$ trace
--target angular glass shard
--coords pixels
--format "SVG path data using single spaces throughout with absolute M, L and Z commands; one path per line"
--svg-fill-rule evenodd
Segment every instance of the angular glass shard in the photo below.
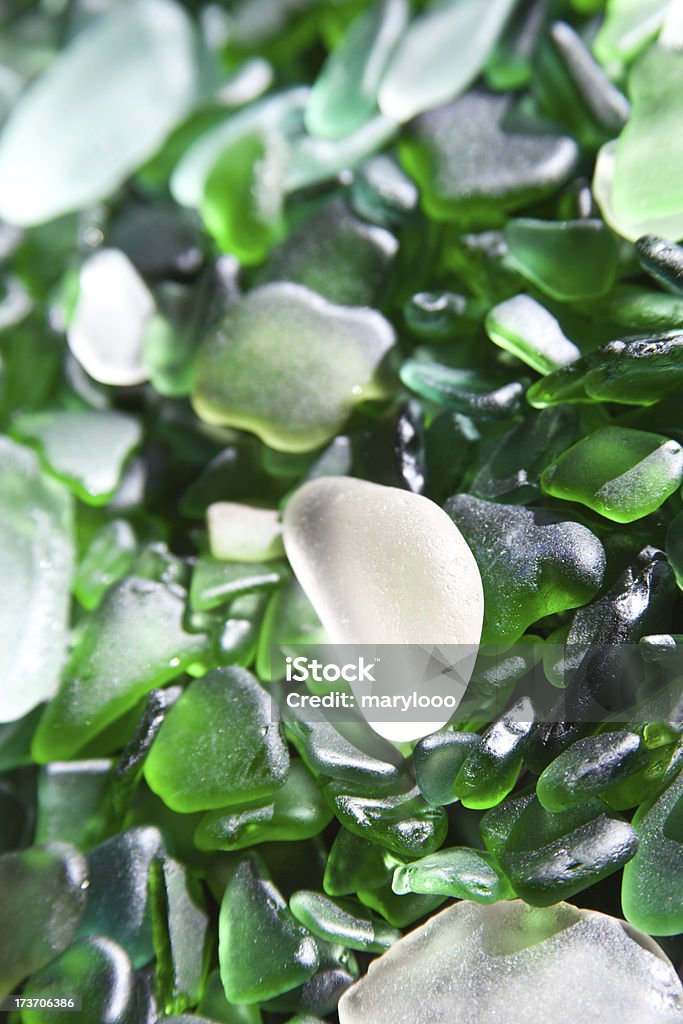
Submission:
M 87 373 L 100 383 L 119 386 L 132 386 L 142 383 L 149 378 L 143 359 L 143 345 L 147 326 L 154 309 L 154 301 L 146 285 L 126 256 L 116 249 L 101 249 L 87 259 L 81 269 L 78 299 L 67 332 L 67 338 L 72 352 Z
M 169 857 L 154 859 L 151 863 L 150 890 L 154 946 L 156 958 L 155 985 L 159 1007 L 165 1013 L 181 1012 L 188 1007 L 196 1005 L 204 990 L 210 955 L 210 933 L 208 916 L 203 908 L 198 885 L 183 865 Z
M 504 120 L 510 109 L 511 97 L 494 95 L 474 89 L 454 103 L 419 116 L 410 126 L 399 148 L 402 163 L 420 187 L 425 211 L 436 219 L 496 226 L 502 222 L 506 213 L 540 199 L 554 191 L 568 179 L 575 167 L 578 155 L 577 144 L 570 137 L 527 129 L 518 131 L 506 130 Z
M 676 441 L 661 435 L 620 427 L 605 427 L 583 438 L 546 467 L 541 478 L 541 485 L 545 493 L 568 500 L 578 501 L 611 520 L 622 523 L 632 522 L 654 512 L 678 488 L 683 478 L 683 449 Z
M 125 463 L 142 438 L 142 428 L 135 417 L 117 411 L 101 410 L 58 410 L 22 414 L 12 422 L 12 432 L 22 439 L 38 448 L 48 469 L 86 503 L 96 505 L 104 504 L 111 498 L 119 484 Z
M 353 791 L 349 786 L 337 781 L 328 784 L 324 789 L 334 808 L 335 813 L 343 826 L 357 835 L 379 844 L 400 857 L 417 857 L 434 851 L 442 845 L 447 831 L 447 818 L 443 808 L 430 806 L 422 798 L 417 788 L 403 793 L 376 797 Z
M 464 900 L 436 915 L 393 946 L 340 1000 L 339 1024 L 428 1024 L 436 1014 L 450 1024 L 492 1024 L 503 1019 L 507 1024 L 527 1024 L 541 1013 L 545 1021 L 562 1021 L 568 1024 L 603 1024 L 610 1012 L 623 1024 L 676 1024 L 683 1009 L 683 988 L 671 963 L 652 939 L 615 918 L 562 903 L 546 909 L 529 908 L 521 901 L 482 906 Z
M 144 0 L 134 5 L 116 6 L 77 36 L 17 102 L 3 132 L 0 148 L 0 217 L 21 226 L 38 224 L 104 199 L 157 150 L 171 130 L 184 118 L 200 95 L 196 36 L 190 19 L 182 7 L 171 0 Z M 71 113 L 65 122 L 64 111 Z
M 252 430 L 274 449 L 294 452 L 309 451 L 330 440 L 337 433 L 358 401 L 383 397 L 387 392 L 378 375 L 378 368 L 395 341 L 392 327 L 378 312 L 365 309 L 350 309 L 333 305 L 302 286 L 282 282 L 253 289 L 229 311 L 217 330 L 206 339 L 199 355 L 193 401 L 197 413 L 207 422 Z M 299 396 L 294 408 L 291 403 L 292 394 Z
M 320 963 L 318 949 L 313 936 L 294 919 L 280 893 L 265 876 L 261 863 L 252 858 L 243 861 L 233 874 L 222 901 L 219 920 L 219 957 L 221 977 L 227 998 L 231 1001 L 251 1004 L 270 999 L 302 984 L 314 974 Z
M 457 369 L 437 363 L 408 358 L 402 365 L 400 371 L 401 380 L 410 390 L 442 407 L 454 409 L 475 419 L 490 420 L 510 419 L 521 411 L 524 397 L 524 384 L 520 381 L 507 382 L 472 370 Z
M 393 890 L 399 894 L 408 893 L 434 894 L 457 899 L 468 899 L 478 903 L 491 903 L 511 898 L 514 894 L 507 880 L 502 874 L 491 854 L 471 847 L 451 847 L 396 868 L 393 881 Z
M 186 632 L 183 626 L 185 607 L 185 592 L 176 585 L 169 586 L 131 575 L 110 590 L 98 608 L 88 619 L 63 675 L 62 687 L 47 707 L 33 741 L 33 758 L 40 763 L 72 756 L 103 729 L 133 707 L 146 693 L 180 675 L 207 651 L 207 639 L 203 634 Z
M 617 247 L 613 236 L 601 220 L 589 218 L 571 221 L 550 221 L 527 218 L 518 218 L 507 223 L 503 234 L 508 246 L 508 258 L 516 269 L 547 295 L 562 302 L 570 302 L 602 295 L 609 290 L 614 281 L 617 268 Z
M 320 939 L 340 944 L 348 948 L 363 951 L 381 953 L 387 949 L 400 937 L 400 933 L 370 913 L 359 903 L 353 900 L 336 900 L 315 891 L 300 890 L 292 895 L 290 902 L 290 909 L 296 918 Z
M 600 796 L 643 766 L 647 759 L 647 750 L 636 732 L 617 731 L 607 732 L 580 740 L 573 744 L 543 771 L 537 783 L 537 795 L 545 810 L 556 812 L 575 805 L 595 796 Z
M 406 0 L 379 0 L 371 8 L 360 15 L 352 24 L 344 37 L 329 55 L 312 88 L 305 112 L 305 125 L 311 135 L 327 139 L 341 139 L 363 125 L 377 111 L 377 94 L 387 63 L 405 31 L 409 18 L 409 6 Z
M 477 0 L 456 0 L 452 2 L 433 0 L 425 10 L 412 22 L 391 59 L 379 89 L 379 107 L 385 115 L 401 122 L 408 121 L 416 115 L 452 100 L 466 89 L 476 78 L 482 69 L 514 6 L 513 0 L 493 0 L 483 9 Z
M 258 562 L 272 558 L 277 558 L 284 554 L 281 535 L 281 527 L 278 512 L 274 510 L 228 502 L 218 502 L 210 505 L 207 510 L 207 518 L 209 542 L 212 556 L 220 560 L 234 562 Z
M 111 793 L 112 760 L 102 758 L 95 760 L 73 761 L 64 762 L 54 761 L 42 768 L 38 782 L 38 803 L 35 842 L 40 843 L 59 840 L 66 841 L 85 851 L 101 841 L 102 837 L 108 834 L 113 824 L 112 808 L 110 803 Z
M 565 336 L 556 318 L 543 306 L 529 295 L 520 294 L 495 306 L 487 315 L 485 323 L 486 331 L 493 342 L 511 353 L 541 374 L 547 374 L 579 358 L 581 354 L 576 345 Z
M 0 993 L 4 995 L 15 992 L 18 984 L 50 961 L 71 943 L 85 905 L 87 884 L 87 860 L 75 847 L 65 843 L 50 843 L 0 855 L 0 883 L 3 894 L 3 930 L 0 936 Z
M 641 266 L 659 283 L 677 295 L 683 295 L 683 246 L 665 240 L 651 235 L 645 235 L 637 240 L 636 249 Z
M 60 484 L 43 475 L 36 454 L 0 435 L 0 574 L 4 582 L 0 611 L 0 648 L 7 653 L 0 699 L 0 722 L 11 722 L 21 718 L 55 692 L 66 651 L 69 595 L 74 559 L 72 498 Z
M 281 735 L 276 705 L 250 672 L 238 667 L 229 667 L 216 670 L 191 683 L 167 715 L 145 763 L 145 777 L 150 787 L 171 808 L 182 813 L 223 807 L 269 796 L 286 781 L 289 764 L 288 752 Z
M 585 604 L 598 592 L 602 582 L 606 561 L 602 544 L 592 532 L 582 525 L 545 510 L 496 504 L 462 494 L 450 499 L 444 507 L 470 544 L 482 574 L 485 598 L 482 643 L 504 643 L 516 641 L 532 623 L 546 615 Z

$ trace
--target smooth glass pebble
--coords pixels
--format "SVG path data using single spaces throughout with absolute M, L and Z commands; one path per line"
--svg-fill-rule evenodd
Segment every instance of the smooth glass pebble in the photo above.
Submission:
M 659 290 L 625 283 L 617 285 L 604 297 L 586 303 L 586 307 L 601 317 L 606 317 L 618 325 L 629 328 L 634 328 L 643 333 L 651 333 L 660 332 L 664 335 L 677 329 L 683 319 L 683 297 Z
M 200 94 L 195 33 L 191 21 L 182 6 L 170 0 L 142 0 L 134 5 L 117 6 L 90 24 L 31 85 L 15 105 L 0 139 L 0 216 L 8 222 L 25 226 L 36 225 L 106 198 L 158 149 L 171 130 L 188 114 Z M 65 110 L 72 112 L 66 122 L 62 115 Z M 97 89 L 90 88 L 94 80 L 101 84 Z
M 617 248 L 613 235 L 600 220 L 589 218 L 572 221 L 551 221 L 528 218 L 518 218 L 508 222 L 503 233 L 508 247 L 507 258 L 516 269 L 535 286 L 552 298 L 562 302 L 571 302 L 605 294 L 613 284 L 617 268 Z
M 522 698 L 488 727 L 482 734 L 480 741 L 470 752 L 458 771 L 453 788 L 454 794 L 465 807 L 482 809 L 494 806 L 507 796 L 515 785 L 521 767 L 524 744 L 534 725 L 537 716 L 529 698 Z
M 386 116 L 401 122 L 408 121 L 420 113 L 446 103 L 460 94 L 476 79 L 514 6 L 512 0 L 492 0 L 483 11 L 477 0 L 456 0 L 452 3 L 441 0 L 432 0 L 409 26 L 390 60 L 379 89 L 379 107 Z
M 359 971 L 354 954 L 349 950 L 337 944 L 332 944 L 316 938 L 316 943 L 319 953 L 320 964 L 315 974 L 302 985 L 268 1001 L 263 1005 L 266 1010 L 281 1013 L 293 1013 L 311 1014 L 317 1017 L 335 1013 L 339 998 L 358 976 Z
M 355 950 L 378 953 L 382 953 L 400 938 L 400 933 L 380 919 L 371 914 L 358 902 L 351 900 L 335 900 L 330 897 L 314 891 L 300 890 L 291 896 L 289 906 L 294 916 L 317 937 Z
M 136 549 L 136 537 L 128 521 L 124 519 L 112 519 L 105 523 L 95 534 L 77 567 L 73 582 L 74 593 L 82 606 L 89 611 L 97 607 L 104 595 L 110 587 L 121 580 L 131 569 Z
M 430 1024 L 436 1013 L 449 1024 L 525 1024 L 537 1018 L 540 1006 L 545 1020 L 573 1024 L 602 1024 L 611 1017 L 623 1024 L 676 1024 L 683 1010 L 683 988 L 671 963 L 653 940 L 612 917 L 562 903 L 547 909 L 530 908 L 521 901 L 482 906 L 464 900 L 436 915 L 393 946 L 342 998 L 339 1009 L 340 1024 Z
M 605 554 L 601 543 L 595 535 L 583 525 L 564 518 L 558 513 L 538 509 L 497 504 L 462 494 L 451 498 L 446 505 L 446 510 L 468 541 L 481 571 L 485 598 L 482 643 L 511 643 L 518 639 L 530 625 L 546 615 L 580 606 L 591 600 L 600 589 L 605 568 Z
M 556 812 L 581 803 L 588 798 L 599 796 L 643 766 L 646 758 L 646 750 L 638 733 L 625 731 L 603 733 L 577 741 L 549 765 L 540 775 L 537 785 L 538 799 L 546 810 Z
M 404 172 L 394 158 L 384 153 L 370 158 L 356 170 L 351 189 L 351 202 L 354 209 L 360 216 L 372 223 L 389 228 L 394 228 L 404 223 L 418 205 L 419 193 L 413 181 Z
M 413 755 L 417 785 L 424 799 L 431 804 L 441 806 L 457 802 L 457 798 L 454 792 L 455 780 L 464 761 L 480 741 L 479 734 L 471 732 L 439 731 L 420 739 L 414 748 Z
M 427 895 L 408 893 L 403 895 L 395 894 L 390 884 L 383 887 L 370 890 L 359 889 L 357 894 L 360 901 L 369 908 L 379 914 L 392 926 L 401 929 L 405 929 L 427 915 L 432 914 L 445 900 L 444 896 Z
M 131 575 L 110 590 L 98 608 L 89 618 L 67 665 L 59 691 L 47 707 L 34 738 L 32 751 L 34 759 L 39 763 L 71 757 L 90 740 L 136 704 L 148 692 L 180 675 L 206 651 L 207 640 L 202 634 L 186 632 L 183 625 L 185 594 L 177 585 L 169 586 Z M 121 645 L 121 636 L 126 636 L 126 643 Z
M 382 847 L 341 827 L 330 849 L 326 863 L 323 884 L 325 892 L 332 896 L 342 896 L 354 893 L 361 889 L 370 890 L 384 886 L 391 880 L 393 869 L 389 862 L 392 856 Z
M 301 762 L 296 760 L 291 763 L 285 783 L 268 800 L 211 811 L 204 818 L 195 832 L 195 843 L 201 849 L 237 850 L 267 842 L 304 840 L 319 835 L 329 823 L 333 816 L 313 776 Z
M 0 855 L 0 881 L 4 895 L 2 911 L 3 929 L 0 938 L 0 992 L 3 996 L 17 991 L 17 986 L 27 977 L 47 964 L 68 947 L 74 936 L 85 904 L 88 873 L 86 858 L 73 846 L 60 841 Z
M 286 576 L 286 570 L 282 562 L 274 561 L 270 562 L 224 561 L 205 555 L 198 558 L 194 567 L 190 589 L 190 604 L 196 611 L 208 611 L 226 604 L 245 595 L 270 591 L 283 583 Z
M 35 842 L 39 844 L 58 840 L 68 842 L 85 852 L 97 844 L 112 825 L 112 809 L 109 801 L 113 762 L 106 757 L 91 760 L 73 761 L 52 761 L 41 769 L 38 781 L 38 801 L 35 838 Z
M 158 857 L 151 862 L 150 903 L 152 911 L 153 940 L 156 959 L 155 972 L 155 990 L 159 1009 L 168 1014 L 177 1013 L 197 1004 L 204 990 L 208 969 L 210 950 L 209 918 L 203 907 L 199 886 L 184 865 L 170 857 Z
M 119 484 L 125 463 L 142 438 L 142 429 L 137 419 L 127 414 L 108 410 L 56 410 L 51 412 L 26 413 L 13 420 L 12 432 L 21 439 L 37 447 L 49 471 L 73 490 L 77 497 L 89 504 L 104 504 L 111 498 Z
M 279 557 L 284 554 L 279 516 L 275 510 L 229 502 L 218 502 L 210 505 L 207 510 L 208 537 L 211 554 L 215 559 L 232 562 L 256 562 Z
M 215 332 L 206 339 L 199 355 L 192 401 L 199 416 L 207 422 L 250 430 L 276 450 L 296 452 L 309 451 L 333 439 L 358 401 L 382 398 L 388 391 L 377 374 L 381 363 L 394 344 L 393 327 L 374 310 L 337 307 L 302 286 L 285 283 L 257 287 L 233 306 Z M 290 398 L 295 391 L 299 397 L 294 408 Z
M 434 362 L 408 359 L 403 362 L 399 374 L 404 385 L 416 394 L 433 402 L 441 407 L 451 408 L 476 420 L 502 420 L 509 419 L 520 413 L 523 407 L 524 385 L 521 381 L 508 382 L 470 370 L 457 369 Z
M 232 1003 L 227 1002 L 220 976 L 220 972 L 216 970 L 209 975 L 204 993 L 198 1008 L 199 1013 L 206 1016 L 207 1022 L 218 1022 L 218 1024 L 262 1024 L 262 1015 L 258 1006 Z
M 329 477 L 307 483 L 289 500 L 284 518 L 284 543 L 291 565 L 333 643 L 439 645 L 460 644 L 473 653 L 479 642 L 483 610 L 483 595 L 477 563 L 461 535 L 438 506 L 420 495 L 351 478 Z M 379 734 L 390 739 L 415 739 L 444 725 L 450 715 L 438 723 L 369 722 Z M 392 680 L 395 693 L 404 685 L 414 689 L 416 672 L 424 669 L 425 652 L 413 647 Z M 468 682 L 472 666 L 462 664 L 462 683 Z M 394 557 L 398 545 L 403 553 L 400 561 Z M 415 579 L 425 581 L 419 589 L 414 586 Z
M 556 497 L 580 502 L 607 518 L 620 523 L 633 522 L 655 511 L 679 486 L 683 478 L 683 450 L 677 442 L 661 435 L 620 427 L 605 427 L 582 439 L 546 467 L 540 481 L 544 492 Z
M 444 808 L 431 806 L 424 801 L 417 788 L 396 795 L 370 796 L 362 792 L 355 792 L 342 782 L 335 781 L 327 784 L 325 791 L 341 824 L 350 831 L 361 837 L 377 843 L 400 857 L 416 857 L 433 852 L 443 844 L 447 830 L 447 820 Z
M 223 807 L 269 796 L 286 781 L 289 764 L 288 752 L 281 735 L 274 703 L 252 674 L 238 666 L 215 670 L 192 682 L 167 714 L 145 764 L 145 777 L 149 786 L 172 809 L 182 813 Z
M 146 330 L 155 307 L 154 300 L 146 285 L 127 257 L 117 249 L 101 249 L 86 259 L 81 269 L 77 302 L 67 330 L 67 337 L 71 351 L 86 372 L 100 383 L 118 386 L 132 386 L 142 383 L 149 378 L 143 359 L 143 348 Z
M 485 325 L 487 333 L 493 342 L 509 352 L 541 374 L 547 374 L 577 359 L 581 354 L 576 345 L 566 337 L 556 318 L 543 306 L 529 295 L 520 294 L 493 307 L 487 315 Z
M 396 868 L 393 881 L 393 890 L 399 894 L 409 893 L 434 894 L 451 898 L 472 900 L 477 903 L 494 903 L 500 900 L 510 899 L 514 894 L 490 853 L 468 847 L 453 847 L 443 849 L 428 856 Z
M 318 947 L 312 935 L 295 920 L 282 896 L 264 874 L 260 864 L 252 857 L 243 861 L 233 874 L 222 900 L 219 921 L 219 957 L 221 976 L 227 998 L 231 1001 L 250 1004 L 270 999 L 301 985 L 314 974 L 320 963 Z
M 364 124 L 377 110 L 377 93 L 388 61 L 405 32 L 409 18 L 409 6 L 406 0 L 379 0 L 352 22 L 347 32 L 328 57 L 313 85 L 304 115 L 306 128 L 311 135 L 327 139 L 342 139 Z
M 484 226 L 500 224 L 508 212 L 540 199 L 553 192 L 568 179 L 574 169 L 578 156 L 577 144 L 567 136 L 531 130 L 509 131 L 505 129 L 505 116 L 510 112 L 511 98 L 474 90 L 453 103 L 421 115 L 408 127 L 407 138 L 398 145 L 402 163 L 420 187 L 426 213 L 438 220 L 450 220 Z
M 639 261 L 644 270 L 658 283 L 678 295 L 683 295 L 683 246 L 651 235 L 644 235 L 636 241 L 636 249 Z
M 84 1024 L 134 1024 L 138 1019 L 137 1015 L 135 975 L 130 961 L 123 948 L 107 937 L 98 936 L 79 940 L 30 979 L 24 990 L 27 999 L 46 1000 L 62 998 L 66 995 L 79 995 L 83 1008 L 79 1015 Z M 68 1024 L 73 1018 L 73 1011 L 52 1008 L 23 1010 L 21 1020 L 27 1024 Z

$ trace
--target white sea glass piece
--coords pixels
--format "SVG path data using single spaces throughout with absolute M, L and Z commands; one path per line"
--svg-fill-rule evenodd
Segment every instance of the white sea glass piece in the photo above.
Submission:
M 272 559 L 283 555 L 282 534 L 278 511 L 270 509 L 230 502 L 218 502 L 208 506 L 207 515 L 210 551 L 214 558 L 229 561 L 245 561 L 249 562 Z
M 347 477 L 325 477 L 304 484 L 289 501 L 284 516 L 284 544 L 291 565 L 333 644 L 374 648 L 375 658 L 383 661 L 372 692 L 379 695 L 410 694 L 417 690 L 431 693 L 436 675 L 438 694 L 450 693 L 459 702 L 470 679 L 481 634 L 483 615 L 483 589 L 476 561 L 460 532 L 443 510 L 429 499 L 407 491 Z M 409 711 L 390 720 L 380 720 L 360 707 L 372 727 L 382 736 L 396 742 L 412 740 L 435 731 L 448 721 L 456 708 L 434 711 L 431 721 L 411 720 Z M 455 675 L 439 676 L 434 662 L 450 662 L 455 652 L 457 663 Z M 359 701 L 363 691 L 357 681 L 350 683 Z
M 464 901 L 453 905 L 410 933 L 370 965 L 369 973 L 344 993 L 339 1004 L 339 1024 L 529 1024 L 533 1021 L 546 1024 L 679 1024 L 683 1017 L 683 987 L 670 961 L 650 937 L 616 918 L 562 903 L 539 910 L 518 900 L 485 905 Z

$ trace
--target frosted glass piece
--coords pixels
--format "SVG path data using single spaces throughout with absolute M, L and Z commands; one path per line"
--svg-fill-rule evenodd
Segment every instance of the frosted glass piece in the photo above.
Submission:
M 282 543 L 280 522 L 278 512 L 274 510 L 230 502 L 218 502 L 208 506 L 207 515 L 210 551 L 214 558 L 229 561 L 255 562 L 279 557 L 284 553 Z
M 470 1024 L 526 1024 L 534 1020 L 548 1024 L 679 1024 L 683 1016 L 683 988 L 673 967 L 657 944 L 648 936 L 618 919 L 563 903 L 539 910 L 517 900 L 485 906 L 464 901 L 446 909 L 406 936 L 370 965 L 369 973 L 344 993 L 339 1004 L 339 1024 Z

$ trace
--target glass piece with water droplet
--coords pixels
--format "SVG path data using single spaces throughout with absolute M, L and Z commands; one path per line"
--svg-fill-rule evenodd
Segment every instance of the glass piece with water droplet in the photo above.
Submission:
M 290 909 L 296 918 L 319 938 L 330 942 L 337 943 L 354 950 L 381 953 L 387 949 L 400 937 L 400 933 L 367 911 L 362 904 L 352 900 L 335 900 L 320 893 L 306 890 L 300 890 L 292 895 L 290 902 Z
M 88 619 L 65 670 L 61 687 L 47 707 L 34 738 L 32 756 L 40 763 L 72 756 L 103 729 L 133 707 L 146 693 L 178 676 L 206 651 L 207 641 L 204 635 L 186 632 L 182 624 L 185 607 L 184 590 L 131 575 L 111 589 L 98 608 Z
M 479 903 L 491 903 L 510 898 L 514 895 L 509 883 L 502 875 L 492 855 L 486 852 L 468 847 L 451 847 L 396 868 L 393 881 L 394 891 L 400 894 L 411 892 L 425 894 L 434 894 L 457 899 L 469 899 Z
M 142 383 L 149 378 L 143 359 L 143 347 L 146 329 L 154 309 L 154 300 L 146 285 L 126 256 L 116 249 L 101 249 L 87 259 L 80 270 L 80 284 L 77 302 L 67 330 L 67 338 L 72 352 L 87 373 L 100 383 L 118 386 L 132 386 Z
M 137 1018 L 135 975 L 130 961 L 124 950 L 115 942 L 103 935 L 79 940 L 31 978 L 24 990 L 26 998 L 37 1000 L 39 1008 L 43 1000 L 58 1000 L 68 994 L 78 995 L 82 1000 L 82 1010 L 78 1015 L 85 1024 L 99 1024 L 105 1020 L 110 1024 L 132 1024 Z M 73 1018 L 73 1010 L 58 1009 L 53 1006 L 22 1012 L 22 1020 L 33 1021 L 37 1024 L 67 1024 Z
M 505 420 L 513 417 L 521 411 L 524 395 L 524 384 L 520 381 L 507 382 L 472 370 L 457 369 L 434 362 L 407 359 L 401 366 L 400 377 L 405 386 L 415 393 L 433 402 L 439 406 L 454 409 L 475 419 L 490 420 Z
M 617 731 L 605 733 L 579 740 L 556 758 L 540 775 L 537 785 L 537 795 L 544 808 L 551 812 L 561 811 L 594 796 L 599 796 L 643 766 L 646 758 L 646 750 L 637 732 Z
M 421 794 L 428 803 L 442 806 L 456 802 L 457 798 L 453 788 L 456 777 L 464 761 L 481 740 L 477 733 L 449 731 L 436 732 L 419 740 L 413 751 L 416 779 Z
M 653 935 L 673 935 L 683 930 L 683 893 L 680 885 L 683 868 L 683 773 L 679 773 L 660 796 L 642 805 L 632 820 L 640 839 L 638 851 L 632 862 L 625 868 L 622 889 L 622 905 L 625 917 L 637 927 L 646 928 Z
M 496 226 L 502 222 L 506 213 L 550 194 L 567 180 L 575 167 L 578 155 L 577 144 L 567 136 L 530 131 L 506 131 L 503 122 L 510 109 L 511 98 L 474 90 L 452 104 L 419 116 L 409 127 L 399 147 L 402 162 L 421 189 L 424 207 L 428 214 L 438 220 L 450 220 L 484 226 Z
M 463 494 L 451 498 L 446 505 L 446 510 L 471 545 L 482 575 L 485 597 L 483 643 L 515 642 L 536 619 L 587 603 L 600 589 L 605 568 L 604 548 L 596 536 L 584 526 L 550 511 L 491 503 Z
M 57 840 L 69 841 L 82 850 L 88 850 L 108 834 L 112 826 L 112 809 L 110 803 L 112 764 L 110 759 L 101 758 L 90 760 L 61 762 L 54 761 L 42 767 L 38 782 L 38 802 L 35 841 L 41 843 Z
M 415 857 L 430 853 L 439 848 L 445 839 L 447 828 L 447 821 L 444 808 L 431 806 L 424 801 L 417 788 L 404 793 L 376 797 L 354 791 L 342 782 L 335 781 L 328 784 L 325 791 L 334 808 L 336 815 L 343 826 L 357 835 L 379 844 L 398 856 Z
M 304 840 L 318 835 L 330 822 L 332 815 L 314 778 L 302 763 L 296 760 L 291 763 L 285 783 L 267 800 L 211 811 L 202 820 L 195 833 L 195 843 L 201 849 L 237 850 L 266 842 Z
M 272 250 L 266 263 L 256 275 L 257 283 L 288 281 L 305 286 L 331 302 L 353 306 L 373 306 L 384 287 L 398 249 L 397 239 L 387 229 L 363 222 L 350 209 L 343 198 L 335 198 L 319 207 L 278 246 Z
M 285 283 L 257 287 L 231 308 L 218 328 L 205 342 L 199 355 L 193 403 L 200 417 L 208 422 L 251 430 L 277 450 L 298 452 L 311 450 L 330 440 L 339 430 L 358 401 L 382 397 L 388 392 L 378 377 L 378 367 L 394 344 L 393 328 L 377 311 L 337 307 L 302 286 Z M 291 395 L 298 395 L 296 406 L 291 406 Z
M 387 63 L 405 31 L 409 16 L 409 6 L 405 0 L 379 0 L 353 22 L 345 35 L 328 57 L 312 87 L 305 113 L 305 125 L 311 135 L 327 139 L 341 139 L 361 126 L 377 109 L 377 93 Z
M 56 410 L 21 414 L 12 422 L 12 433 L 38 448 L 48 469 L 82 500 L 90 504 L 98 505 L 106 503 L 114 493 L 120 481 L 126 460 L 141 441 L 142 429 L 137 419 L 127 414 L 111 410 Z
M 529 698 L 522 698 L 488 727 L 482 735 L 480 741 L 467 756 L 460 768 L 453 787 L 454 794 L 464 806 L 480 809 L 489 808 L 504 799 L 515 785 L 522 763 L 523 746 L 535 723 L 536 715 Z
M 166 1013 L 181 1012 L 188 1007 L 196 1005 L 203 993 L 211 950 L 211 940 L 208 915 L 203 908 L 199 886 L 186 867 L 169 856 L 152 860 L 150 882 L 150 904 L 152 912 L 153 939 L 156 958 L 155 986 L 159 1008 Z
M 229 502 L 219 502 L 210 505 L 207 511 L 208 534 L 211 553 L 215 559 L 233 562 L 256 562 L 279 557 L 283 554 L 281 528 L 277 511 L 269 509 Z
M 91 611 L 97 607 L 104 595 L 110 587 L 121 580 L 131 569 L 136 548 L 136 539 L 132 527 L 125 519 L 112 519 L 103 525 L 94 535 L 77 568 L 73 583 L 73 590 L 79 602 L 86 610 Z
M 607 518 L 620 523 L 632 522 L 654 512 L 678 488 L 683 478 L 683 448 L 673 439 L 647 432 L 614 426 L 603 428 L 582 439 L 546 467 L 541 479 L 544 492 L 558 498 L 580 502 Z
M 636 241 L 636 249 L 639 261 L 644 270 L 660 284 L 677 295 L 683 295 L 683 246 L 651 235 L 644 235 Z
M 13 654 L 6 661 L 0 698 L 0 722 L 12 722 L 52 695 L 57 687 L 60 669 L 66 653 L 69 591 L 74 561 L 72 497 L 60 484 L 43 475 L 36 454 L 0 435 L 0 573 L 4 581 L 0 610 L 0 648 Z
M 510 1024 L 525 1024 L 537 1018 L 541 1006 L 544 1020 L 575 1024 L 601 1024 L 612 1016 L 623 1024 L 675 1024 L 683 1010 L 683 988 L 672 964 L 653 940 L 615 918 L 562 903 L 547 909 L 530 908 L 520 900 L 484 906 L 464 901 L 447 908 L 395 944 L 340 1000 L 339 1024 L 428 1024 L 436 1018 L 454 1024 L 489 1024 L 498 1019 Z
M 218 669 L 191 683 L 166 717 L 145 764 L 145 777 L 150 787 L 171 808 L 182 813 L 222 807 L 269 796 L 286 781 L 289 762 L 287 749 L 281 736 L 274 703 L 251 674 L 244 669 L 233 667 Z
M 351 202 L 354 209 L 359 215 L 370 222 L 390 229 L 400 227 L 417 207 L 419 198 L 418 191 L 414 183 L 404 172 L 394 158 L 386 154 L 381 154 L 370 158 L 357 169 L 351 188 Z
M 0 938 L 0 993 L 5 995 L 16 991 L 16 986 L 29 975 L 43 967 L 71 943 L 85 904 L 87 883 L 87 863 L 85 857 L 75 848 L 65 843 L 50 843 L 7 854 L 0 856 L 0 883 L 3 895 L 3 929 Z
M 601 295 L 608 291 L 614 281 L 617 267 L 617 248 L 613 235 L 600 220 L 588 218 L 572 221 L 549 221 L 530 218 L 518 218 L 507 223 L 504 234 L 508 247 L 508 258 L 514 267 L 532 283 L 550 297 L 563 302 L 571 302 Z
M 120 186 L 133 171 L 154 154 L 169 133 L 184 118 L 199 97 L 199 73 L 196 54 L 196 36 L 185 9 L 170 0 L 145 0 L 133 6 L 115 7 L 80 33 L 19 99 L 6 125 L 0 144 L 0 215 L 10 223 L 36 225 L 103 199 Z M 90 88 L 96 80 L 100 88 Z
M 392 868 L 387 859 L 391 857 L 384 848 L 341 827 L 330 849 L 326 864 L 323 883 L 325 892 L 333 896 L 349 895 L 362 888 L 369 890 L 386 885 L 392 877 Z
M 529 295 L 520 294 L 497 305 L 488 312 L 485 323 L 486 331 L 493 342 L 508 351 L 541 374 L 547 374 L 577 359 L 581 354 L 576 345 L 566 337 L 556 318 L 543 306 Z
M 320 963 L 318 949 L 313 936 L 294 919 L 280 893 L 264 874 L 261 864 L 253 857 L 240 864 L 230 879 L 222 901 L 219 920 L 219 958 L 222 982 L 228 999 L 234 1002 L 255 1003 L 270 999 L 301 985 L 314 974 Z
M 494 0 L 483 10 L 476 0 L 458 0 L 454 3 L 433 0 L 412 22 L 391 59 L 379 89 L 379 105 L 385 115 L 399 121 L 407 121 L 423 111 L 431 109 L 451 100 L 465 90 L 479 74 L 514 5 L 510 0 Z

